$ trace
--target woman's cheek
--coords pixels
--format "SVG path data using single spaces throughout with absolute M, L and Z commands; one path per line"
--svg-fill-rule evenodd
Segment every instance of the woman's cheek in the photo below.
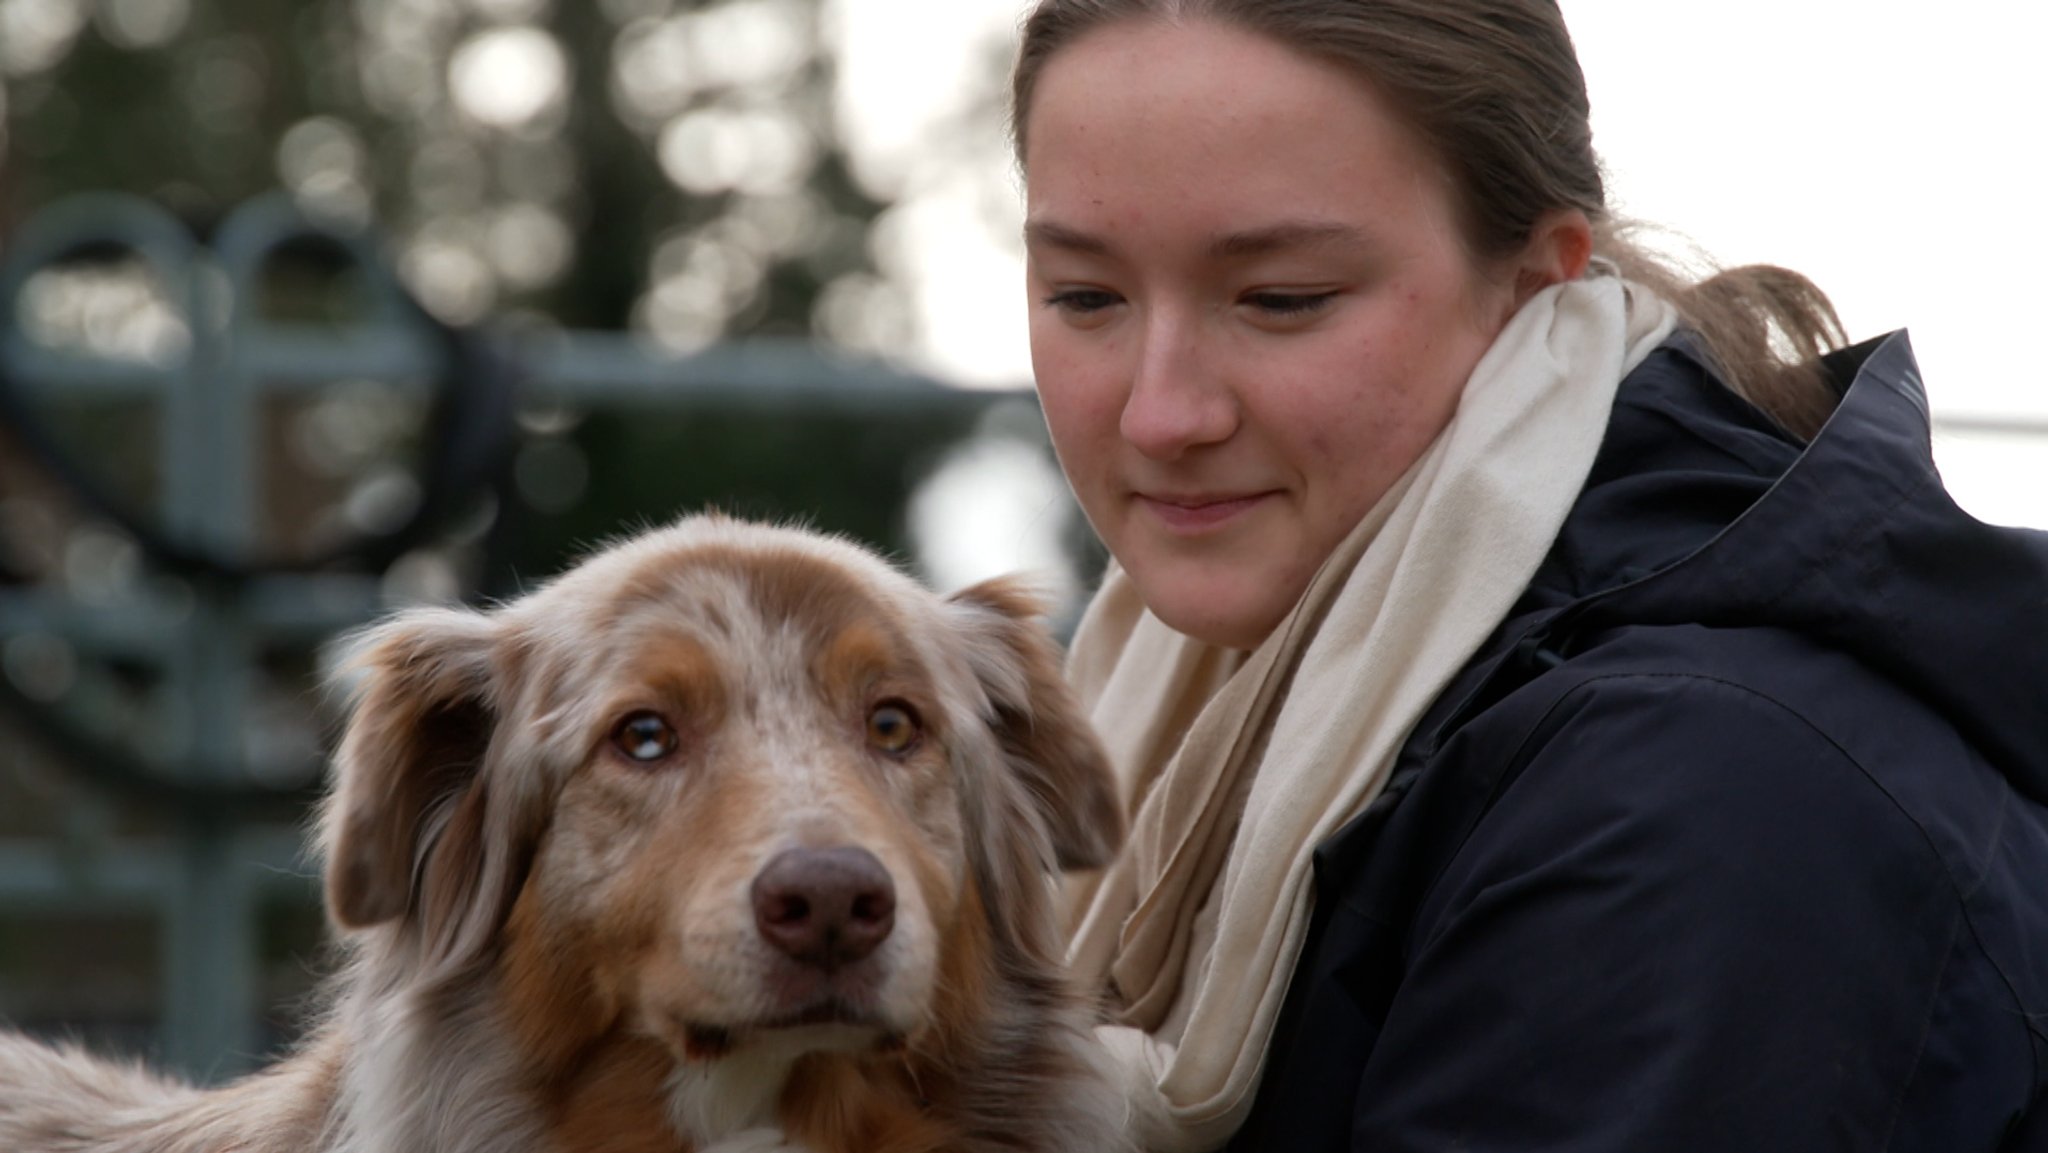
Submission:
M 1114 436 L 1122 413 L 1122 391 L 1107 360 L 1072 333 L 1035 338 L 1033 359 L 1041 405 L 1054 440 L 1063 455 L 1070 449 L 1102 448 Z

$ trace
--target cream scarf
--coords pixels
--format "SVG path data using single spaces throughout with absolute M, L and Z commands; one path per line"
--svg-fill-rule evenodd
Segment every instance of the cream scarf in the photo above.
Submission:
M 1177 634 L 1146 612 L 1130 579 L 1113 566 L 1082 622 L 1070 653 L 1070 675 L 1107 743 L 1133 810 L 1130 846 L 1108 869 L 1078 879 L 1068 895 L 1075 920 L 1069 959 L 1082 979 L 1109 989 L 1119 1020 L 1097 1030 L 1130 1100 L 1132 1137 L 1146 1151 L 1194 1153 L 1224 1144 L 1248 1111 L 1277 1014 L 1305 935 L 1311 895 L 1311 851 L 1372 800 L 1419 716 L 1507 613 L 1546 554 L 1591 468 L 1620 379 L 1672 331 L 1675 317 L 1663 300 L 1604 271 L 1541 292 L 1515 315 L 1474 370 L 1455 416 L 1429 449 L 1323 565 L 1292 612 L 1253 653 L 1230 653 Z

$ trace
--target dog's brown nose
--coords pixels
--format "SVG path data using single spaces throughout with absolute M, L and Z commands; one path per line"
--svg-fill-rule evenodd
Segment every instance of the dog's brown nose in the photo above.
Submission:
M 881 862 L 863 848 L 841 847 L 821 850 L 799 849 L 786 851 L 773 858 L 752 882 L 752 896 L 758 932 L 773 946 L 800 963 L 829 969 L 865 958 L 887 938 L 893 927 L 896 899 L 892 878 Z

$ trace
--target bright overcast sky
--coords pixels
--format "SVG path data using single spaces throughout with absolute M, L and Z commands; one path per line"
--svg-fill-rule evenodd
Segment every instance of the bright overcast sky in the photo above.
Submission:
M 2036 57 L 2048 39 L 2048 4 L 2019 0 L 1723 0 L 1713 5 L 1668 6 L 1637 0 L 1562 0 L 1589 80 L 1597 143 L 1609 168 L 1613 201 L 1623 213 L 1681 231 L 1723 263 L 1770 261 L 1803 270 L 1830 292 L 1855 338 L 1910 326 L 1937 413 L 2027 419 L 2044 427 L 2039 437 L 1943 436 L 1943 469 L 1962 503 L 1989 519 L 2048 526 L 2048 370 L 2026 352 L 2048 311 L 2048 229 L 2042 229 L 2048 76 Z M 900 181 L 911 202 L 898 218 L 899 258 L 920 288 L 927 365 L 945 377 L 969 382 L 1021 384 L 1029 379 L 1017 229 L 1021 206 L 998 138 L 968 157 L 930 144 L 954 112 L 950 95 L 986 73 L 1016 23 L 1019 0 L 838 0 L 849 97 L 882 180 Z

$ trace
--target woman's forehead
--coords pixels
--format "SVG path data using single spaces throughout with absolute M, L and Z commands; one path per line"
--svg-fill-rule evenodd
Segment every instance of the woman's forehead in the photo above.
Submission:
M 1418 175 L 1433 181 L 1439 169 L 1406 126 L 1370 87 L 1337 67 L 1252 33 L 1208 23 L 1174 24 L 1138 20 L 1100 29 L 1066 47 L 1047 63 L 1031 107 L 1026 158 L 1027 238 L 1070 246 L 1097 230 L 1124 228 L 1133 212 L 1221 209 L 1206 241 L 1240 250 L 1284 244 L 1340 242 L 1359 229 L 1359 195 L 1381 202 L 1412 196 Z
M 1070 258 L 1126 260 L 1166 257 L 1185 267 L 1229 267 L 1280 256 L 1383 261 L 1419 244 L 1433 250 L 1457 242 L 1457 217 L 1448 177 L 1372 89 L 1329 64 L 1234 28 L 1143 23 L 1104 29 L 1071 45 L 1049 63 L 1034 105 L 1026 180 L 1025 245 L 1030 259 Z

